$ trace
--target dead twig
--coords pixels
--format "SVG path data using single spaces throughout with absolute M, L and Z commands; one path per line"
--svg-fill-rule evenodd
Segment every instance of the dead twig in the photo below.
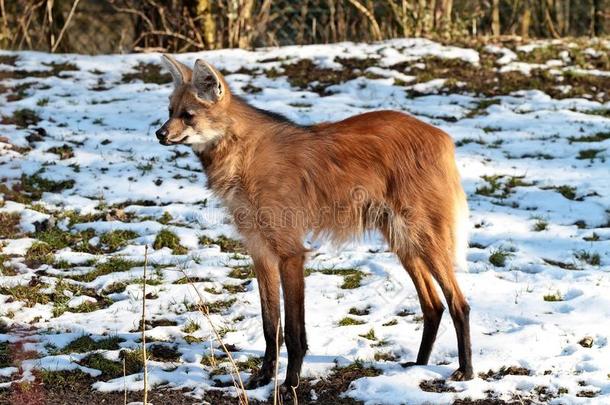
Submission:
M 238 395 L 239 405 L 247 405 L 249 403 L 244 384 L 240 374 L 239 369 L 233 357 L 224 342 L 220 334 L 211 319 L 208 308 L 205 304 L 205 302 L 199 291 L 184 270 L 182 268 L 182 272 L 187 282 L 193 289 L 197 295 L 198 301 L 196 305 L 198 309 L 202 314 L 208 323 L 214 334 L 217 340 L 220 344 L 228 359 L 232 367 L 231 376 Z
M 123 368 L 123 372 L 124 390 L 124 405 L 127 405 L 127 391 L 126 372 L 126 357 L 123 357 L 122 362 Z
M 142 316 L 141 323 L 142 347 L 143 369 L 143 381 L 144 385 L 143 400 L 143 404 L 147 405 L 148 393 L 148 383 L 147 362 L 146 339 L 146 335 L 145 333 L 146 327 L 145 323 L 146 317 L 145 307 L 146 303 L 147 266 L 148 260 L 148 246 L 145 244 L 144 264 L 143 273 L 143 286 L 142 290 L 143 294 L 142 299 Z
M 75 0 L 73 4 L 69 14 L 64 25 L 61 30 L 56 41 L 51 50 L 53 54 L 59 45 L 68 26 L 80 1 L 81 0 Z
M 382 39 L 382 36 L 380 28 L 374 16 L 366 7 L 356 0 L 347 0 L 356 8 L 368 18 L 371 24 L 373 31 L 374 40 L 379 41 Z
M 276 331 L 276 336 L 275 340 L 276 344 L 275 365 L 275 370 L 274 375 L 275 379 L 274 384 L 274 405 L 277 405 L 278 400 L 280 400 L 279 395 L 279 386 L 278 382 L 279 366 L 279 359 L 280 347 L 279 343 L 280 333 L 280 329 L 281 323 L 279 317 L 278 319 Z

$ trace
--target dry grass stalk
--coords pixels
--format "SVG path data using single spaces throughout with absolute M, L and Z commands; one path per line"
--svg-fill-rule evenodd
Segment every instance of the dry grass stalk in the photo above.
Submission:
M 61 30 L 58 36 L 57 40 L 52 47 L 51 52 L 54 53 L 59 45 L 64 34 L 73 17 L 75 11 L 77 7 L 80 0 L 75 0 L 73 4 L 69 14 L 64 25 Z
M 363 14 L 367 17 L 371 24 L 372 32 L 374 40 L 379 41 L 382 39 L 382 36 L 380 28 L 374 15 L 366 7 L 356 0 L 349 0 L 349 2 Z
M 279 398 L 279 386 L 278 381 L 279 381 L 278 377 L 279 371 L 279 361 L 280 347 L 279 343 L 280 333 L 280 326 L 281 322 L 279 317 L 278 319 L 276 331 L 276 353 L 274 379 L 275 377 L 274 384 L 274 405 L 277 405 L 278 401 L 281 401 L 281 398 Z
M 210 337 L 210 363 L 213 368 L 217 367 L 217 364 L 214 351 L 213 348 L 213 340 L 211 334 Z
M 126 372 L 126 357 L 123 357 L 122 362 L 123 368 L 124 386 L 124 405 L 127 405 L 127 391 Z
M 147 363 L 146 340 L 145 332 L 146 328 L 145 322 L 146 318 L 145 306 L 146 304 L 146 289 L 147 275 L 148 253 L 148 246 L 145 244 L 144 264 L 143 273 L 143 285 L 142 292 L 143 290 L 142 301 L 142 313 L 141 326 L 142 344 L 143 376 L 143 381 L 144 385 L 143 392 L 143 404 L 147 405 L 148 393 L 148 382 Z
M 231 377 L 238 396 L 239 405 L 248 405 L 249 403 L 244 384 L 240 374 L 239 369 L 231 353 L 226 346 L 218 330 L 212 321 L 210 316 L 209 309 L 204 300 L 201 294 L 183 268 L 182 272 L 187 282 L 194 290 L 198 297 L 197 308 L 202 314 L 208 323 L 214 334 L 217 340 L 220 344 L 228 359 L 231 365 Z

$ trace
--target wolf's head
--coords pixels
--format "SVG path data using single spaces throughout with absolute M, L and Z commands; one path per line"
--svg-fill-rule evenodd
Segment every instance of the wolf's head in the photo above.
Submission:
M 193 145 L 193 147 L 204 147 L 215 143 L 225 134 L 228 125 L 227 110 L 231 95 L 228 87 L 222 75 L 208 63 L 200 59 L 196 60 L 193 70 L 168 55 L 163 55 L 163 59 L 170 71 L 174 82 L 174 91 L 170 97 L 169 110 L 169 119 L 156 131 L 156 135 L 162 145 L 185 144 Z

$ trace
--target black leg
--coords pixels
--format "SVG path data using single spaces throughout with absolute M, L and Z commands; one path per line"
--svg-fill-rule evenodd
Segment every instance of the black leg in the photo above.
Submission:
M 304 356 L 307 350 L 305 323 L 304 298 L 304 276 L 303 272 L 304 256 L 301 254 L 282 261 L 280 268 L 285 310 L 285 340 L 288 352 L 288 366 L 285 381 L 283 385 L 285 390 L 289 393 L 292 391 L 292 387 L 297 387 L 299 382 L 299 376 Z

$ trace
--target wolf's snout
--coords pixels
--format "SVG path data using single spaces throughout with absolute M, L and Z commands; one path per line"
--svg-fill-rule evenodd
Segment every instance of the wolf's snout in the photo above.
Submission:
M 167 138 L 168 134 L 168 132 L 166 128 L 164 127 L 162 127 L 156 131 L 156 137 L 160 140 L 164 140 Z

